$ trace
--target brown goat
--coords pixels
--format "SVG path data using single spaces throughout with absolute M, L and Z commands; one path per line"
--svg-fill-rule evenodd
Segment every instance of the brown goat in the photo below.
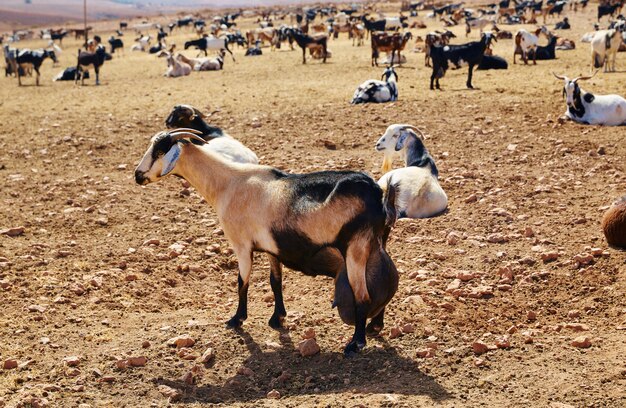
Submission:
M 377 60 L 381 51 L 391 53 L 391 65 L 393 66 L 394 57 L 397 51 L 398 57 L 398 61 L 401 61 L 400 53 L 405 47 L 408 40 L 412 38 L 412 34 L 409 31 L 403 34 L 397 33 L 390 35 L 385 32 L 373 32 L 371 36 L 372 58 L 372 66 L 378 66 L 378 62 Z
M 624 196 L 611 206 L 604 215 L 602 221 L 602 228 L 608 243 L 613 246 L 626 249 L 626 196 Z

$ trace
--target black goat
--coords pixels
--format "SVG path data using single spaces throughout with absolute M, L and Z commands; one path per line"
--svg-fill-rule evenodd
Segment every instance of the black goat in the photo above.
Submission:
M 603 16 L 607 15 L 612 17 L 620 6 L 621 3 L 615 3 L 617 4 L 609 5 L 598 5 L 598 10 L 597 17 L 599 22 Z
M 327 50 L 327 42 L 328 38 L 325 36 L 315 38 L 304 34 L 298 30 L 291 29 L 291 32 L 296 43 L 301 47 L 303 54 L 303 64 L 306 64 L 306 49 L 322 48 L 323 62 L 324 63 L 326 62 Z
M 80 72 L 75 68 L 77 67 L 68 67 L 54 78 L 53 80 L 56 81 L 76 81 L 80 75 Z M 89 72 L 86 71 L 81 74 L 86 78 L 84 79 L 89 79 Z
M 124 45 L 122 40 L 118 38 L 114 38 L 112 35 L 108 40 L 109 43 L 111 47 L 111 54 L 114 54 L 116 49 L 121 49 L 123 52 L 124 48 Z
M 166 48 L 165 44 L 163 42 L 159 42 L 158 44 L 149 48 L 149 53 L 151 54 L 155 54 L 162 50 L 165 50 Z
M 28 49 L 18 51 L 15 59 L 18 69 L 17 68 L 18 83 L 21 87 L 21 80 L 22 72 L 27 72 L 31 69 L 34 69 L 37 75 L 36 78 L 36 85 L 39 86 L 39 82 L 40 74 L 39 69 L 46 58 L 51 58 L 55 64 L 57 61 L 54 51 L 44 50 L 43 49 L 32 51 Z M 18 68 L 22 68 L 22 71 Z
M 555 14 L 560 16 L 566 3 L 565 1 L 558 1 L 560 2 L 556 2 L 554 6 L 548 12 L 549 15 L 553 15 Z
M 195 40 L 185 42 L 184 49 L 187 49 L 192 46 L 204 52 L 205 56 L 208 56 L 207 49 L 218 51 L 224 50 L 229 53 L 235 62 L 234 56 L 232 52 L 228 47 L 228 43 L 229 43 L 227 38 L 214 38 L 202 37 L 201 39 Z
M 94 53 L 79 50 L 78 55 L 77 67 L 76 68 L 80 75 L 81 79 L 81 85 L 84 85 L 85 76 L 81 74 L 89 69 L 93 68 L 96 74 L 96 85 L 100 85 L 99 78 L 99 73 L 100 67 L 105 63 L 103 62 L 107 59 L 107 55 L 104 46 L 100 45 L 96 49 Z M 74 81 L 77 82 L 78 80 L 78 75 Z
M 375 21 L 367 19 L 365 14 L 361 18 L 362 21 L 366 30 L 367 30 L 368 34 L 371 34 L 371 32 L 378 31 L 385 31 L 386 24 L 386 20 L 384 19 Z
M 555 48 L 558 37 L 556 36 L 551 36 L 547 45 L 545 46 L 537 46 L 535 53 L 532 49 L 528 51 L 528 58 L 533 58 L 533 60 L 551 60 L 556 59 L 555 52 Z
M 57 40 L 62 44 L 63 37 L 64 38 L 68 33 L 68 32 L 64 30 L 61 32 L 52 32 L 50 35 L 52 41 Z
M 484 55 L 482 59 L 477 68 L 477 70 L 488 70 L 492 69 L 496 70 L 503 69 L 508 69 L 508 65 L 507 61 L 503 58 L 498 56 L 490 55 Z
M 433 69 L 430 82 L 430 89 L 433 90 L 435 81 L 437 89 L 441 89 L 439 83 L 439 78 L 442 78 L 449 66 L 448 62 L 453 63 L 457 68 L 466 63 L 469 67 L 468 76 L 466 84 L 468 88 L 473 89 L 472 80 L 473 70 L 475 66 L 479 65 L 483 58 L 485 51 L 492 41 L 497 41 L 491 33 L 488 32 L 483 34 L 481 40 L 477 42 L 472 42 L 460 45 L 450 45 L 442 47 L 431 47 L 431 56 L 433 64 Z
M 555 30 L 562 30 L 571 29 L 571 27 L 569 23 L 569 20 L 566 16 L 563 20 L 563 21 L 556 23 L 555 28 Z
M 165 32 L 162 27 L 161 27 L 157 33 L 157 41 L 160 42 L 161 42 L 161 40 L 168 36 L 168 33 Z
M 128 23 L 123 21 L 122 20 L 119 24 L 119 29 L 120 31 L 126 29 L 127 29 L 128 25 Z

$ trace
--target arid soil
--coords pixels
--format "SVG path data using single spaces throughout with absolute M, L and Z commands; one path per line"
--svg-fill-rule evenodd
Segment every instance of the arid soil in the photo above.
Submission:
M 0 366 L 0 406 L 101 407 L 165 407 L 171 402 L 175 406 L 373 406 L 626 407 L 626 254 L 608 246 L 600 229 L 600 217 L 613 200 L 626 193 L 626 129 L 558 123 L 565 109 L 561 84 L 550 71 L 571 76 L 589 73 L 590 47 L 578 41 L 594 20 L 595 4 L 583 13 L 569 13 L 574 29 L 561 34 L 577 41 L 577 50 L 557 53 L 558 59 L 527 66 L 512 63 L 513 41 L 499 40 L 494 52 L 510 61 L 508 71 L 477 71 L 473 91 L 465 89 L 466 69 L 447 72 L 440 92 L 428 91 L 430 69 L 424 68 L 423 53 L 405 52 L 408 62 L 399 69 L 399 100 L 392 104 L 352 106 L 348 103 L 359 82 L 380 77 L 383 67 L 370 67 L 370 44 L 355 48 L 345 36 L 329 43 L 334 55 L 326 64 L 313 60 L 302 66 L 300 51 L 263 49 L 263 56 L 248 59 L 236 48 L 236 64 L 227 55 L 224 71 L 196 73 L 184 78 L 163 78 L 167 63 L 149 54 L 129 52 L 133 34 L 124 35 L 127 52 L 103 66 L 100 86 L 50 82 L 53 75 L 74 63 L 79 43 L 67 38 L 59 68 L 45 61 L 40 88 L 28 77 L 20 89 L 15 78 L 0 78 L 0 230 L 19 227 L 14 237 L 0 234 Z M 284 286 L 288 315 L 282 332 L 266 325 L 273 309 L 268 263 L 262 254 L 255 255 L 248 319 L 239 332 L 227 329 L 224 323 L 236 311 L 237 262 L 210 206 L 174 177 L 142 188 L 134 183 L 133 170 L 173 105 L 188 103 L 207 113 L 209 122 L 223 128 L 255 151 L 262 162 L 290 172 L 354 168 L 380 178 L 381 157 L 372 146 L 390 123 L 409 123 L 426 130 L 426 144 L 438 164 L 441 183 L 449 198 L 448 212 L 430 220 L 398 220 L 387 247 L 401 274 L 399 290 L 387 309 L 386 328 L 355 358 L 344 358 L 342 350 L 352 333 L 331 307 L 333 281 L 285 269 Z M 620 53 L 617 73 L 601 73 L 580 85 L 594 93 L 626 93 L 626 54 Z M 313 328 L 320 353 L 303 358 L 296 347 Z M 167 345 L 168 340 L 186 334 L 195 342 L 182 349 Z M 195 35 L 184 30 L 173 37 L 178 46 Z M 45 46 L 42 40 L 19 44 L 23 47 Z M 201 356 L 211 347 L 214 352 L 203 365 Z M 428 30 L 442 26 L 427 18 Z M 454 30 L 464 42 L 464 26 Z M 252 20 L 243 22 L 242 29 L 255 26 Z

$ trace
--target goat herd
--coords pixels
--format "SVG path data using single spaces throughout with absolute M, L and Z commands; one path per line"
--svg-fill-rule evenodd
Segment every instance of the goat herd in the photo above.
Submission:
M 391 124 L 374 147 L 384 155 L 382 176 L 377 182 L 364 173 L 351 171 L 326 171 L 294 175 L 260 164 L 255 153 L 222 130 L 207 123 L 200 110 L 188 105 L 177 105 L 165 121 L 168 130 L 156 133 L 135 171 L 135 181 L 142 186 L 174 174 L 187 180 L 214 209 L 239 262 L 238 309 L 227 325 L 238 328 L 247 317 L 247 296 L 254 252 L 265 252 L 271 267 L 270 282 L 275 301 L 269 325 L 277 329 L 286 315 L 282 292 L 282 264 L 311 276 L 322 275 L 335 279 L 334 305 L 343 321 L 356 327 L 345 354 L 357 352 L 365 346 L 366 334 L 376 334 L 382 329 L 385 308 L 397 290 L 399 278 L 395 265 L 386 250 L 387 239 L 398 217 L 419 218 L 433 217 L 446 211 L 449 199 L 439 183 L 436 163 L 426 147 L 423 132 L 410 124 Z M 353 95 L 352 104 L 392 102 L 398 100 L 398 74 L 393 65 L 404 63 L 401 53 L 413 36 L 402 28 L 421 27 L 422 21 L 409 22 L 406 12 L 413 17 L 423 10 L 429 18 L 438 18 L 450 27 L 465 21 L 466 34 L 477 28 L 481 34 L 480 40 L 463 44 L 449 44 L 454 35 L 451 31 L 434 31 L 415 41 L 415 48 L 425 52 L 427 66 L 433 65 L 429 88 L 438 88 L 448 68 L 468 65 L 467 87 L 472 89 L 473 69 L 508 68 L 505 60 L 491 54 L 492 41 L 512 39 L 513 60 L 521 54 L 523 62 L 554 58 L 554 49 L 567 49 L 573 42 L 562 42 L 544 25 L 533 32 L 521 29 L 514 34 L 500 29 L 497 24 L 536 23 L 536 16 L 560 16 L 569 3 L 570 10 L 585 9 L 588 0 L 504 2 L 474 9 L 463 8 L 462 3 L 427 7 L 424 3 L 405 3 L 399 16 L 373 19 L 356 7 L 339 10 L 332 8 L 304 8 L 293 14 L 263 13 L 258 22 L 260 27 L 243 33 L 236 30 L 237 13 L 218 17 L 208 26 L 202 19 L 184 18 L 169 25 L 169 34 L 159 25 L 144 22 L 134 27 L 140 33 L 131 50 L 148 52 L 167 60 L 167 77 L 180 77 L 196 71 L 223 70 L 226 52 L 236 61 L 230 46 L 248 46 L 246 56 L 262 55 L 261 46 L 267 41 L 272 50 L 295 42 L 302 50 L 302 63 L 307 63 L 306 51 L 325 62 L 332 54 L 328 47 L 329 39 L 345 32 L 359 46 L 365 37 L 371 37 L 372 65 L 377 65 L 381 51 L 390 53 L 381 79 L 362 82 Z M 572 78 L 555 74 L 562 81 L 567 107 L 564 117 L 580 123 L 599 125 L 626 125 L 626 100 L 618 95 L 595 95 L 579 87 L 579 82 L 596 74 Z M 605 72 L 615 71 L 615 55 L 621 47 L 626 30 L 626 19 L 619 14 L 624 0 L 598 5 L 598 17 L 616 16 L 604 31 L 598 27 L 582 40 L 592 43 L 592 70 L 603 67 Z M 109 38 L 111 51 L 109 55 L 97 35 L 86 44 L 88 49 L 79 51 L 76 67 L 67 68 L 57 79 L 84 80 L 87 69 L 94 69 L 97 85 L 102 64 L 124 46 L 120 37 L 129 25 L 122 23 L 116 37 Z M 34 69 L 39 84 L 40 66 L 47 57 L 56 62 L 55 49 L 29 50 L 16 48 L 4 45 L 7 75 L 16 74 L 19 83 Z M 607 212 L 602 223 L 608 243 L 626 248 L 626 201 L 622 200 Z M 200 38 L 185 42 L 184 49 L 198 48 L 205 56 L 187 57 L 165 40 L 174 29 L 188 26 L 200 34 Z M 402 155 L 406 167 L 391 170 L 392 157 Z M 158 45 L 150 47 L 151 35 L 141 34 L 157 28 Z M 567 29 L 570 21 L 565 17 L 554 29 Z M 291 25 L 276 26 L 278 20 L 295 19 Z M 540 34 L 548 38 L 548 46 L 538 46 Z M 218 55 L 210 58 L 207 51 L 216 51 Z

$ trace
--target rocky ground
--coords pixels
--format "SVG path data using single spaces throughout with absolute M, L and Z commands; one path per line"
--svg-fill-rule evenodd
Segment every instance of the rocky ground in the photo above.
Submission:
M 77 42 L 65 41 L 60 68 L 47 61 L 42 69 L 42 85 L 18 87 L 15 78 L 0 79 L 0 305 L 0 406 L 192 406 L 466 406 L 625 407 L 626 253 L 607 245 L 599 226 L 603 211 L 626 190 L 626 129 L 558 123 L 557 119 L 565 110 L 561 84 L 550 71 L 574 76 L 589 71 L 588 43 L 535 66 L 512 65 L 512 40 L 498 41 L 494 52 L 509 59 L 509 71 L 476 72 L 474 92 L 464 89 L 466 69 L 449 72 L 442 82 L 443 92 L 428 91 L 429 69 L 423 68 L 423 54 L 407 52 L 408 63 L 398 70 L 400 99 L 389 105 L 350 106 L 348 102 L 360 81 L 381 76 L 382 68 L 370 68 L 369 45 L 354 48 L 346 37 L 329 43 L 334 55 L 325 65 L 313 60 L 302 66 L 300 51 L 264 49 L 261 57 L 245 58 L 241 49 L 235 51 L 236 63 L 227 57 L 224 72 L 193 73 L 186 78 L 164 79 L 165 61 L 150 55 L 127 52 L 104 65 L 100 87 L 49 82 L 55 72 L 74 64 Z M 341 351 L 353 332 L 331 308 L 332 281 L 285 270 L 284 288 L 288 313 L 284 330 L 274 331 L 267 324 L 273 304 L 265 256 L 255 255 L 248 318 L 239 332 L 225 328 L 224 322 L 235 312 L 237 262 L 213 212 L 195 191 L 173 178 L 143 188 L 134 184 L 133 169 L 174 104 L 192 104 L 207 113 L 209 122 L 225 129 L 256 152 L 262 162 L 292 172 L 355 168 L 379 178 L 382 158 L 372 146 L 390 123 L 410 123 L 424 129 L 450 203 L 447 213 L 429 220 L 399 220 L 387 247 L 401 274 L 399 290 L 387 309 L 386 327 L 357 358 L 344 358 Z M 625 93 L 624 54 L 619 54 L 617 74 L 600 73 L 582 87 L 600 93 Z M 570 15 L 574 29 L 564 35 L 577 41 L 590 27 L 595 9 Z M 183 31 L 173 38 L 179 45 L 194 35 Z M 429 29 L 441 27 L 426 18 Z M 463 26 L 455 30 L 464 42 Z

